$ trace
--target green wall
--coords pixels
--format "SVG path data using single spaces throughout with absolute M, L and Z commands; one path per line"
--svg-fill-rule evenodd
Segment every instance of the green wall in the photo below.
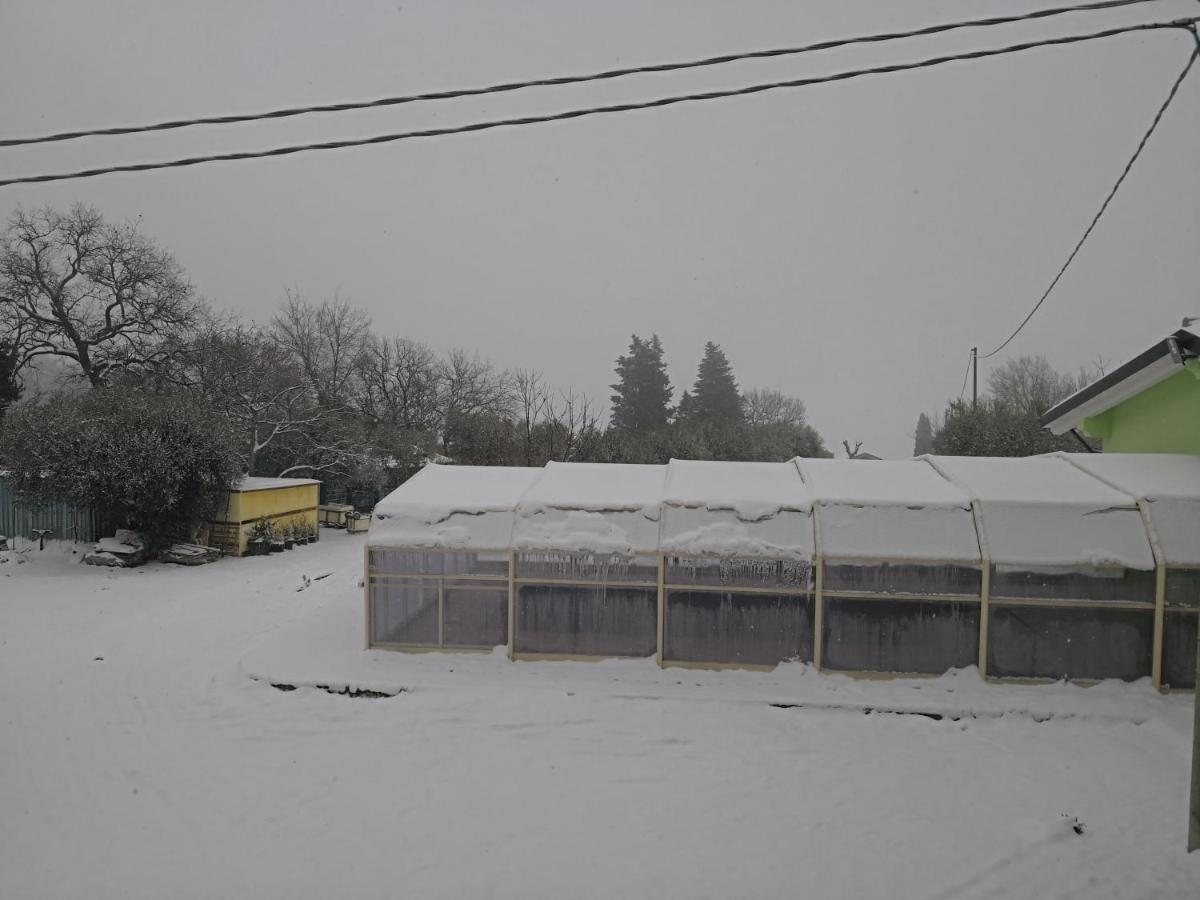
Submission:
M 1104 439 L 1104 452 L 1151 452 L 1200 454 L 1200 366 L 1193 360 L 1186 369 L 1095 417 L 1083 419 L 1083 429 L 1088 435 Z

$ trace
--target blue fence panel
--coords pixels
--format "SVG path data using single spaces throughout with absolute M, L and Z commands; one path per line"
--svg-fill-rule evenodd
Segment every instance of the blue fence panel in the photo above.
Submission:
M 91 509 L 82 509 L 66 503 L 54 503 L 39 507 L 21 502 L 4 479 L 0 478 L 0 535 L 30 539 L 34 530 L 51 530 L 55 539 L 94 542 L 100 537 L 101 523 L 98 516 Z

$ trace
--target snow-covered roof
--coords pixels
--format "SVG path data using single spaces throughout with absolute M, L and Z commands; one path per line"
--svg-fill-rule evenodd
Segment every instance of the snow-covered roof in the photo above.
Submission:
M 550 462 L 518 502 L 512 542 L 515 548 L 566 551 L 629 553 L 655 553 L 658 549 L 660 510 L 666 473 L 666 466 Z
M 1059 454 L 1062 459 L 1099 478 L 1140 500 L 1144 500 L 1165 561 L 1169 565 L 1200 565 L 1200 456 L 1180 454 L 1112 454 Z
M 512 540 L 513 512 L 521 497 L 543 474 L 542 468 L 428 465 L 377 504 L 370 534 L 370 544 L 383 546 L 470 547 L 481 549 L 506 549 Z
M 317 485 L 322 482 L 313 479 L 293 478 L 277 478 L 245 476 L 230 490 L 234 492 L 249 492 L 287 488 L 305 485 Z
M 795 461 L 814 499 L 819 505 L 819 546 L 824 555 L 835 558 L 871 558 L 976 562 L 981 558 L 969 496 L 923 460 L 880 460 L 867 467 L 855 460 L 799 459 Z
M 1062 459 L 1054 456 L 1015 458 L 929 456 L 924 458 L 979 502 L 983 533 L 992 562 L 1046 566 L 1113 565 L 1139 569 L 1155 568 L 1147 532 L 1134 498 L 1091 477 Z
M 690 555 L 712 555 L 769 558 L 813 558 L 813 530 L 811 518 L 811 496 L 793 463 L 688 461 L 672 460 L 668 466 L 663 500 L 661 548 L 665 551 Z
M 871 559 L 975 563 L 982 558 L 972 507 L 977 504 L 988 558 L 1003 564 L 1038 566 L 1116 565 L 1152 570 L 1155 561 L 1135 497 L 1145 497 L 1168 559 L 1180 565 L 1200 561 L 1200 461 L 1196 457 L 1052 455 L 1025 459 L 946 457 L 875 461 L 798 459 L 788 463 L 756 463 L 672 461 L 668 466 L 552 463 L 543 468 L 428 466 L 378 504 L 369 542 L 373 545 L 625 553 L 655 553 L 794 559 L 812 558 L 815 546 L 828 559 Z

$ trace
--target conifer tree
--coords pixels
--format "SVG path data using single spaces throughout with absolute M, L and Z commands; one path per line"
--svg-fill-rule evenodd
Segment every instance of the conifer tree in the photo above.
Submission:
M 925 454 L 931 453 L 933 449 L 933 430 L 931 422 L 928 416 L 923 411 L 919 416 L 915 434 L 914 456 L 919 456 Z
M 616 368 L 618 380 L 612 387 L 612 425 L 616 428 L 632 432 L 647 431 L 663 427 L 668 423 L 672 390 L 667 372 L 662 345 L 656 334 L 646 341 L 633 334 L 628 353 L 618 358 Z
M 722 420 L 740 422 L 744 420 L 743 402 L 729 361 L 719 346 L 711 341 L 705 344 L 703 356 L 698 368 L 698 374 L 691 393 L 690 416 L 707 420 Z

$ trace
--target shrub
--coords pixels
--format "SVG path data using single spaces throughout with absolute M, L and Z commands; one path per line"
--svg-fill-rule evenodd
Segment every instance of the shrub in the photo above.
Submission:
M 255 521 L 251 530 L 251 535 L 252 539 L 268 544 L 272 543 L 277 537 L 275 525 L 273 521 L 264 517 Z
M 111 387 L 19 407 L 9 412 L 0 441 L 0 464 L 19 497 L 36 504 L 60 499 L 95 509 L 115 526 L 141 531 L 151 551 L 180 540 L 193 540 L 198 525 L 211 518 L 222 494 L 241 474 L 234 441 L 226 419 L 194 399 L 146 394 L 135 389 Z

